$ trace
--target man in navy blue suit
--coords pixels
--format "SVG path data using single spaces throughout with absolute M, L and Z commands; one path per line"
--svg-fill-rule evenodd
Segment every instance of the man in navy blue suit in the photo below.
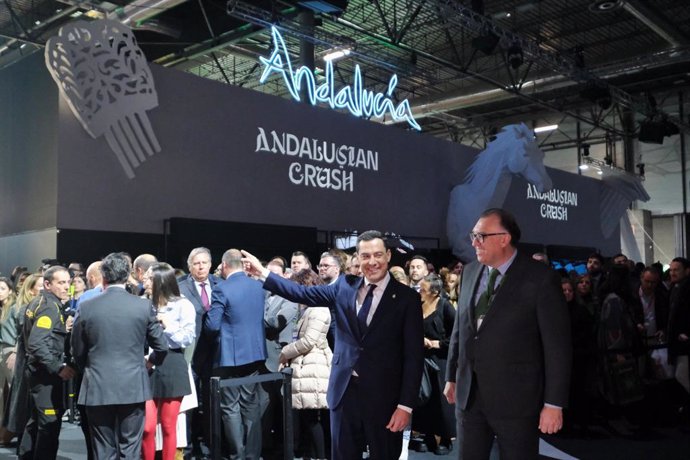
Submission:
M 281 278 L 263 268 L 256 257 L 243 251 L 245 261 L 265 280 L 264 288 L 290 300 L 312 306 L 327 306 L 335 309 L 336 330 L 335 345 L 327 399 L 331 413 L 332 455 L 333 460 L 350 460 L 361 459 L 362 449 L 368 445 L 371 460 L 398 460 L 402 443 L 402 431 L 410 422 L 412 410 L 417 401 L 423 366 L 423 334 L 421 300 L 417 293 L 393 279 L 387 271 L 392 252 L 386 248 L 382 235 L 376 231 L 368 231 L 358 236 L 357 249 L 364 278 L 352 275 L 342 276 L 332 285 L 305 287 Z
M 249 278 L 243 271 L 242 255 L 237 249 L 230 249 L 222 256 L 222 272 L 226 279 L 215 286 L 212 292 L 211 307 L 206 316 L 204 325 L 209 331 L 218 331 L 219 349 L 215 361 L 214 375 L 224 378 L 237 378 L 257 374 L 267 358 L 264 329 L 264 304 L 265 294 L 260 282 Z M 230 458 L 259 460 L 261 451 L 261 418 L 260 399 L 261 387 L 259 383 L 222 388 L 221 393 L 221 409 L 224 432 L 229 445 Z

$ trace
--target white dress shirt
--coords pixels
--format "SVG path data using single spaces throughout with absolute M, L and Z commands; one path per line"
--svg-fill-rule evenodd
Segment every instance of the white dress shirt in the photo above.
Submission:
M 196 312 L 192 303 L 183 296 L 175 300 L 170 301 L 164 306 L 159 308 L 157 314 L 163 317 L 165 324 L 164 332 L 168 341 L 169 348 L 174 349 L 184 348 L 192 344 L 194 340 L 196 332 Z
M 372 302 L 366 321 L 367 326 L 370 324 L 386 288 L 390 280 L 390 274 L 388 272 L 383 279 L 376 283 L 376 287 L 373 292 Z M 365 278 L 364 282 L 358 291 L 356 302 L 356 312 L 358 315 L 369 289 L 370 282 Z

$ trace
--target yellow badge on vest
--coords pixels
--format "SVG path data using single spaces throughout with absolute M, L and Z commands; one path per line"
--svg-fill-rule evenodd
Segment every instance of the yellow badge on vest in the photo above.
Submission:
M 36 327 L 40 328 L 49 329 L 52 327 L 52 322 L 49 316 L 42 316 L 37 319 L 36 323 Z
M 57 415 L 56 410 L 54 409 L 45 409 L 44 412 L 45 415 Z

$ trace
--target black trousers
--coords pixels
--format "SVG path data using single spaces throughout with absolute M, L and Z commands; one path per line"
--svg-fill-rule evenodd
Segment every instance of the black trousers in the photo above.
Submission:
M 391 409 L 389 414 L 372 414 L 366 404 L 364 396 L 356 378 L 352 377 L 338 407 L 331 410 L 331 435 L 332 439 L 331 450 L 333 460 L 361 460 L 363 449 L 368 446 L 371 460 L 398 460 L 402 447 L 402 432 L 394 433 L 385 428 L 395 409 Z
M 196 456 L 210 456 L 210 380 L 211 374 L 210 370 L 202 375 L 198 375 L 192 367 L 193 382 L 196 388 L 198 403 L 198 407 L 186 411 L 186 424 L 188 445 L 183 449 L 185 458 Z
M 64 411 L 63 401 L 63 383 L 61 378 L 56 375 L 49 374 L 44 371 L 40 370 L 34 373 L 27 371 L 30 387 L 30 417 L 25 427 L 19 448 L 19 458 L 23 460 L 48 460 L 56 458 L 58 450 L 62 416 Z
M 141 450 L 144 426 L 145 404 L 142 402 L 131 404 L 95 406 L 85 406 L 88 417 L 94 455 L 99 460 L 109 460 L 124 459 L 139 460 L 141 456 Z
M 493 417 L 484 413 L 481 389 L 476 383 L 476 377 L 473 381 L 468 407 L 461 415 L 458 438 L 462 440 L 462 455 L 464 460 L 489 460 L 495 438 L 497 442 L 501 460 L 537 460 L 539 456 L 539 438 L 538 429 L 539 415 L 519 418 L 507 418 Z

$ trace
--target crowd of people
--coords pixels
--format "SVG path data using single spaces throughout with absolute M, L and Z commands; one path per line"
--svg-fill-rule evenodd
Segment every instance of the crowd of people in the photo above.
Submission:
M 471 236 L 480 264 L 463 277 L 463 264 L 457 261 L 439 269 L 422 255 L 413 255 L 395 266 L 379 232 L 361 234 L 355 253 L 333 250 L 322 253 L 315 267 L 302 251 L 264 261 L 236 248 L 226 251 L 214 272 L 210 250 L 200 246 L 190 252 L 185 273 L 147 253 L 133 259 L 125 253 L 113 253 L 85 268 L 78 262 L 65 267 L 50 259 L 35 273 L 18 266 L 9 277 L 0 277 L 0 444 L 17 439 L 17 453 L 23 460 L 56 458 L 61 423 L 72 394 L 90 458 L 153 458 L 160 449 L 163 460 L 210 457 L 210 377 L 243 378 L 292 367 L 292 397 L 296 458 L 360 458 L 364 450 L 373 458 L 406 458 L 408 449 L 445 455 L 452 450 L 474 447 L 458 424 L 465 417 L 465 430 L 477 428 L 478 415 L 494 423 L 491 405 L 478 397 L 493 391 L 485 382 L 496 372 L 480 366 L 480 330 L 501 326 L 493 302 L 499 288 L 515 290 L 513 301 L 522 306 L 509 265 L 523 266 L 513 247 L 520 240 L 508 217 L 500 213 L 481 217 L 499 230 L 489 233 L 478 223 Z M 650 420 L 649 390 L 661 382 L 678 382 L 666 400 L 679 415 L 688 416 L 690 332 L 690 260 L 675 257 L 666 273 L 658 266 L 635 265 L 620 253 L 606 261 L 599 253 L 589 256 L 585 275 L 526 265 L 540 280 L 558 276 L 569 315 L 570 341 L 563 354 L 572 349 L 569 397 L 549 399 L 548 381 L 539 423 L 542 432 L 556 432 L 563 426 L 571 433 L 586 435 L 598 424 L 627 435 L 644 429 Z M 282 396 L 279 382 L 263 382 L 221 387 L 222 453 L 229 458 L 282 458 Z M 476 347 L 469 358 L 470 385 L 461 389 L 464 355 L 473 335 Z M 538 321 L 561 321 L 536 305 Z M 498 258 L 491 261 L 490 236 L 496 235 Z M 486 442 L 489 449 L 496 434 L 500 442 L 508 436 L 493 431 Z M 543 330 L 536 335 L 535 343 L 550 340 Z M 549 264 L 546 254 L 534 254 L 533 259 Z M 469 326 L 465 325 L 468 301 L 472 306 Z M 526 325 L 519 340 L 531 342 Z M 524 283 L 531 289 L 542 289 L 531 280 Z M 565 421 L 558 417 L 565 407 Z
M 573 360 L 568 420 L 570 431 L 587 436 L 598 425 L 625 435 L 638 435 L 659 421 L 688 420 L 688 396 L 690 389 L 687 362 L 690 345 L 688 339 L 690 328 L 690 260 L 680 257 L 674 258 L 665 272 L 660 263 L 649 266 L 631 261 L 623 254 L 617 254 L 606 260 L 596 252 L 587 258 L 586 272 L 582 274 L 561 272 L 563 292 L 570 312 L 573 349 Z

